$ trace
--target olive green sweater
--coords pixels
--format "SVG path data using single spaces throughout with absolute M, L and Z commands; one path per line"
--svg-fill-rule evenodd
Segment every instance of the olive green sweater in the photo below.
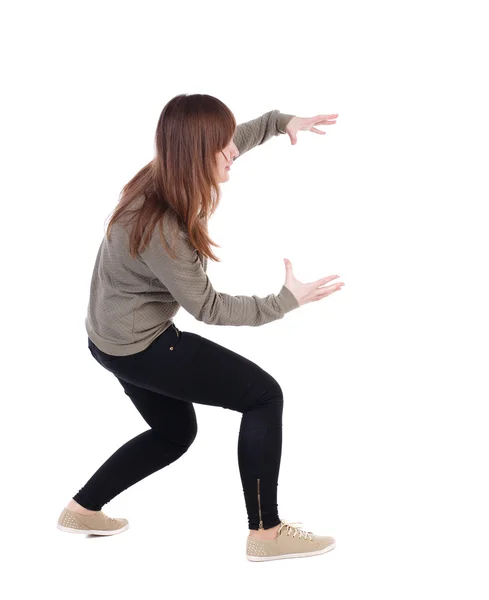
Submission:
M 89 338 L 103 352 L 116 356 L 125 356 L 143 351 L 173 323 L 173 319 L 181 306 L 198 320 L 211 325 L 259 326 L 281 318 L 299 305 L 294 295 L 284 285 L 278 294 L 270 294 L 265 297 L 239 295 L 235 296 L 216 291 L 207 275 L 207 257 L 201 255 L 190 243 L 186 231 L 178 227 L 179 236 L 172 236 L 169 228 L 176 223 L 167 211 L 163 221 L 163 232 L 170 247 L 176 251 L 177 258 L 173 259 L 162 244 L 158 226 L 154 229 L 150 243 L 134 260 L 129 253 L 129 234 L 118 221 L 112 226 L 109 243 L 106 233 L 98 250 L 92 275 L 88 309 L 85 325 Z M 255 119 L 238 125 L 234 141 L 241 155 L 279 134 L 284 134 L 286 125 L 293 116 L 273 110 Z

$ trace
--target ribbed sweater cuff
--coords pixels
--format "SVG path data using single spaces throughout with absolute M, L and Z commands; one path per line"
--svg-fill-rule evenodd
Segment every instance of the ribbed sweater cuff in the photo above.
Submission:
M 277 297 L 277 301 L 280 307 L 284 314 L 289 312 L 299 307 L 299 304 L 297 300 L 290 290 L 284 285 L 283 285 Z
M 288 123 L 295 115 L 292 115 L 280 112 L 277 118 L 277 130 L 281 133 L 286 133 L 285 129 Z

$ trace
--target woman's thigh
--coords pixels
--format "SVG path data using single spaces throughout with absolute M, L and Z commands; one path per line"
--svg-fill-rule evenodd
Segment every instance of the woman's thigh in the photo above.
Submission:
M 244 412 L 260 402 L 262 396 L 266 403 L 271 388 L 281 394 L 280 385 L 272 376 L 252 361 L 231 350 L 195 333 L 176 330 L 171 326 L 142 352 L 125 357 L 113 357 L 102 353 L 91 345 L 92 354 L 101 364 L 118 378 L 137 386 L 174 399 L 188 402 L 222 407 L 227 409 Z

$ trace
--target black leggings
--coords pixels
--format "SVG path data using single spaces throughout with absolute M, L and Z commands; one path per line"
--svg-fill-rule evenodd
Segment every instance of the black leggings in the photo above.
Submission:
M 116 376 L 127 394 L 150 428 L 127 442 L 108 458 L 73 498 L 85 508 L 96 511 L 124 490 L 179 458 L 188 450 L 197 433 L 197 422 L 193 403 L 222 407 L 242 413 L 237 449 L 238 461 L 248 520 L 248 529 L 258 529 L 261 519 L 263 528 L 267 529 L 279 524 L 277 492 L 282 445 L 283 394 L 280 386 L 272 376 L 251 361 L 232 351 L 197 334 L 179 330 L 172 324 L 143 351 L 129 356 L 118 357 L 101 352 L 89 338 L 88 346 L 94 358 L 105 368 Z

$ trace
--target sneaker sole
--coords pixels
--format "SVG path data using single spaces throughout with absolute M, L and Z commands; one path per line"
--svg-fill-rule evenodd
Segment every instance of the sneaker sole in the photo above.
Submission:
M 329 551 L 334 549 L 336 544 L 334 543 L 320 550 L 311 552 L 304 552 L 288 554 L 267 556 L 254 556 L 246 555 L 246 557 L 249 561 L 256 562 L 275 560 L 280 559 L 293 558 L 297 558 L 313 556 L 323 554 Z
M 123 527 L 119 529 L 113 530 L 105 530 L 83 529 L 76 529 L 63 526 L 58 523 L 57 528 L 65 532 L 72 533 L 84 534 L 107 535 L 112 535 L 120 533 L 128 529 L 129 523 Z

